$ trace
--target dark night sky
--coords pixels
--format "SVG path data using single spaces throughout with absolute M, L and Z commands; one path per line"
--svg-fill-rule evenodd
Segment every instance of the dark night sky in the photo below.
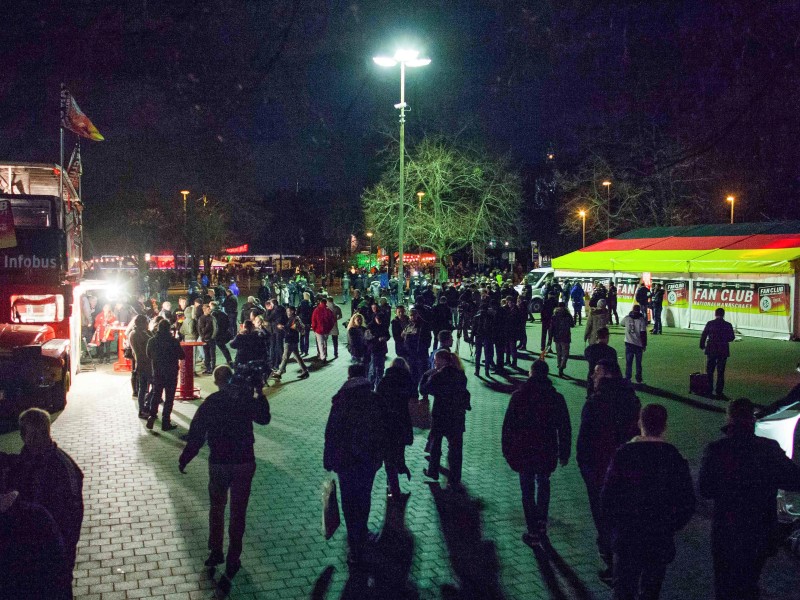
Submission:
M 114 218 L 125 208 L 172 202 L 177 211 L 180 189 L 187 188 L 233 202 L 260 202 L 274 189 L 300 187 L 320 190 L 356 204 L 361 190 L 377 178 L 376 151 L 386 143 L 383 131 L 396 131 L 399 72 L 373 66 L 372 55 L 391 52 L 405 40 L 432 58 L 432 65 L 408 73 L 409 135 L 461 131 L 464 138 L 479 140 L 494 154 L 509 153 L 517 167 L 534 172 L 551 143 L 565 160 L 578 160 L 586 127 L 615 125 L 630 114 L 661 123 L 684 136 L 689 151 L 711 138 L 715 167 L 729 183 L 733 174 L 760 167 L 760 178 L 750 193 L 750 218 L 792 216 L 771 207 L 769 198 L 794 193 L 798 174 L 795 148 L 784 145 L 799 133 L 796 100 L 787 101 L 782 86 L 797 79 L 796 46 L 798 11 L 794 3 L 775 2 L 770 13 L 759 3 L 675 3 L 610 2 L 594 8 L 577 1 L 327 1 L 183 0 L 173 1 L 10 0 L 4 13 L 11 16 L 2 33 L 4 75 L 0 80 L 0 159 L 58 161 L 58 88 L 62 80 L 107 140 L 101 143 L 83 142 L 88 230 L 94 244 L 105 250 L 119 228 Z M 736 120 L 758 86 L 767 88 L 757 107 Z M 775 164 L 768 148 L 783 146 L 784 163 Z M 782 123 L 770 109 L 778 102 L 788 119 Z M 764 65 L 776 65 L 774 78 Z M 67 156 L 75 138 L 68 136 Z M 736 181 L 737 193 L 748 183 Z

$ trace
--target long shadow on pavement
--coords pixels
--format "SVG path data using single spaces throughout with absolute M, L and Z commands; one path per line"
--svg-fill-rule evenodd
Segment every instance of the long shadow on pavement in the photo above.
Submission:
M 548 541 L 542 547 L 534 549 L 534 555 L 546 586 L 554 599 L 591 600 L 592 596 L 585 584 L 570 566 L 558 553 Z M 566 582 L 568 589 L 563 589 L 555 571 L 558 571 Z
M 495 545 L 491 541 L 482 539 L 482 528 L 480 514 L 482 506 L 480 502 L 464 493 L 455 493 L 442 489 L 438 483 L 430 483 L 430 488 L 439 516 L 443 534 L 449 553 L 452 567 L 458 581 L 458 586 L 444 586 L 441 593 L 445 599 L 462 600 L 501 600 L 504 596 L 499 581 L 499 562 Z

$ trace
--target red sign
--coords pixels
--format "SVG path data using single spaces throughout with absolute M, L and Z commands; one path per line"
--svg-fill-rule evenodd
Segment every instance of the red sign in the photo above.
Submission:
M 249 244 L 245 244 L 230 248 L 226 248 L 225 251 L 226 254 L 243 254 L 249 252 Z
M 734 312 L 761 313 L 767 313 L 785 316 L 789 314 L 790 302 L 790 290 L 788 284 L 761 284 L 737 281 L 732 282 L 706 281 L 699 281 L 695 283 L 692 304 L 693 308 L 711 310 L 721 307 Z

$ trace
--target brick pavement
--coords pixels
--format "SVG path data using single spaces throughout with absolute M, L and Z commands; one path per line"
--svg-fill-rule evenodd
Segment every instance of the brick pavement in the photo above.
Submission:
M 53 436 L 84 469 L 86 513 L 75 575 L 76 598 L 103 600 L 135 598 L 180 599 L 213 598 L 212 585 L 201 564 L 207 556 L 207 449 L 189 465 L 186 476 L 177 471 L 177 457 L 183 445 L 178 436 L 186 430 L 197 403 L 176 403 L 174 420 L 181 428 L 168 434 L 147 431 L 137 416 L 127 377 L 100 366 L 97 372 L 77 376 L 68 407 L 53 425 Z M 609 598 L 609 591 L 595 579 L 598 562 L 586 496 L 575 462 L 553 474 L 551 535 L 554 553 L 547 557 L 533 554 L 519 539 L 524 527 L 517 479 L 502 459 L 499 441 L 509 382 L 497 379 L 490 387 L 472 376 L 468 352 L 463 347 L 473 400 L 465 437 L 464 480 L 471 499 L 455 502 L 436 487 L 424 484 L 422 450 L 427 432 L 419 431 L 406 455 L 414 478 L 403 486 L 412 492 L 405 513 L 413 555 L 408 579 L 422 599 L 443 597 L 443 586 L 460 585 L 478 597 L 490 597 L 495 582 L 505 598 Z M 316 368 L 309 380 L 296 382 L 297 367 L 291 364 L 282 384 L 271 389 L 272 424 L 256 430 L 257 470 L 251 499 L 242 570 L 236 578 L 231 598 L 309 598 L 316 585 L 323 590 L 325 567 L 334 566 L 326 598 L 339 598 L 347 582 L 343 529 L 326 542 L 320 534 L 320 487 L 327 474 L 321 467 L 323 433 L 331 396 L 345 378 L 346 359 L 344 355 L 330 365 Z M 661 337 L 645 358 L 646 380 L 654 387 L 651 394 L 642 394 L 643 401 L 664 401 L 671 413 L 671 437 L 696 469 L 701 447 L 715 436 L 721 417 L 718 406 L 685 398 L 685 375 L 696 361 L 696 335 L 679 332 Z M 668 572 L 663 597 L 670 599 L 710 598 L 711 594 L 707 507 L 703 506 L 678 541 L 678 556 Z M 796 562 L 782 553 L 768 565 L 762 583 L 765 599 L 792 597 L 800 583 Z M 775 393 L 791 381 L 786 378 L 763 381 L 760 374 L 738 375 L 731 368 L 730 386 L 735 394 L 755 386 Z M 556 386 L 567 396 L 576 436 L 583 391 L 574 380 L 556 380 Z M 376 480 L 371 521 L 377 530 L 385 517 L 384 476 L 381 471 Z M 777 357 L 787 352 L 787 343 L 756 341 L 749 345 Z M 0 435 L 0 450 L 19 448 L 17 433 Z M 585 362 L 572 360 L 566 373 L 580 380 L 584 376 Z M 212 391 L 208 377 L 200 379 L 204 395 Z M 529 341 L 538 340 L 537 325 L 530 327 Z

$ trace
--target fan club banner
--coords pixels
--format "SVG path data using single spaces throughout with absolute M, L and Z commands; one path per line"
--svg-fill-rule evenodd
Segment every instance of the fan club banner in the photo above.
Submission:
M 665 292 L 664 299 L 664 306 L 679 308 L 687 308 L 689 305 L 689 295 L 688 282 L 684 280 L 664 280 L 654 279 L 652 284 L 661 284 Z
M 786 284 L 762 284 L 742 282 L 697 281 L 694 285 L 692 307 L 703 310 L 714 310 L 719 307 L 735 312 L 757 314 L 769 314 L 779 316 L 788 316 L 790 308 L 790 286 Z

